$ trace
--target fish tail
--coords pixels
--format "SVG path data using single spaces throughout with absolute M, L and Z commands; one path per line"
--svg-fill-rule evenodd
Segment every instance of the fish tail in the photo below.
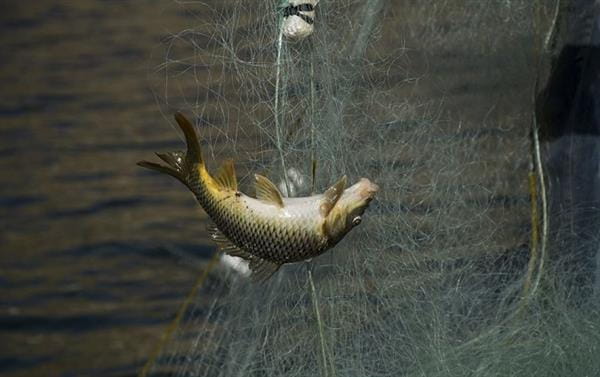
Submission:
M 180 113 L 175 113 L 175 120 L 183 132 L 187 147 L 185 152 L 179 151 L 155 154 L 168 165 L 167 166 L 147 161 L 141 161 L 136 164 L 140 166 L 173 176 L 195 192 L 199 182 L 199 171 L 205 169 L 197 134 L 194 127 L 188 119 Z

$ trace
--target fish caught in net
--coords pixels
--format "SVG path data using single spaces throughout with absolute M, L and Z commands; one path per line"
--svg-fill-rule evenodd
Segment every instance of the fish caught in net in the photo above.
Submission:
M 566 285 L 551 263 L 540 265 L 541 191 L 545 184 L 534 168 L 531 138 L 534 90 L 543 44 L 554 18 L 554 3 L 520 0 L 387 2 L 380 0 L 350 0 L 291 3 L 285 14 L 279 1 L 254 1 L 188 4 L 203 20 L 168 40 L 157 91 L 164 113 L 184 112 L 198 121 L 204 155 L 217 162 L 234 155 L 240 192 L 251 192 L 255 172 L 271 178 L 277 191 L 301 196 L 324 191 L 345 174 L 352 183 L 365 176 L 380 187 L 360 226 L 348 233 L 336 247 L 306 263 L 287 264 L 263 284 L 250 284 L 246 276 L 227 265 L 200 260 L 202 277 L 177 323 L 177 330 L 145 370 L 147 375 L 198 376 L 537 376 L 594 375 L 600 368 L 598 358 L 600 313 L 592 301 L 572 305 L 573 286 Z M 301 4 L 312 4 L 313 33 L 300 40 L 281 38 L 281 21 L 310 11 Z M 527 283 L 538 282 L 536 291 Z

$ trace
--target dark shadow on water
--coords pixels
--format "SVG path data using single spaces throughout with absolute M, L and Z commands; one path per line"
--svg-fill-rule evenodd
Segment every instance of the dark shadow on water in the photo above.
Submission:
M 0 208 L 9 209 L 15 209 L 23 207 L 30 205 L 38 204 L 47 200 L 47 198 L 42 196 L 22 195 L 17 196 L 0 196 Z
M 140 142 L 109 143 L 98 143 L 81 145 L 74 145 L 67 148 L 65 150 L 89 153 L 106 152 L 120 152 L 143 151 L 166 150 L 182 149 L 182 141 L 178 139 L 174 140 Z
M 0 23 L 0 30 L 14 32 L 18 30 L 27 29 L 32 29 L 40 26 L 45 21 L 39 17 L 37 18 L 30 18 L 8 19 L 2 20 Z
M 54 122 L 50 124 L 50 128 L 51 127 L 58 130 L 66 130 L 71 129 L 77 126 L 75 122 L 69 121 L 57 121 L 59 122 Z
M 152 256 L 160 258 L 165 258 L 169 256 L 169 254 L 162 251 L 151 243 L 143 244 L 133 241 L 129 242 L 121 241 L 108 241 L 106 242 L 99 242 L 55 251 L 49 254 L 56 256 L 71 258 L 95 256 L 102 257 L 119 256 L 125 254 L 142 254 L 145 256 Z
M 15 156 L 19 149 L 15 147 L 9 147 L 11 148 L 0 149 L 0 157 L 8 157 Z
M 96 214 L 103 211 L 122 208 L 130 208 L 142 205 L 155 205 L 162 204 L 166 201 L 159 199 L 151 199 L 136 197 L 128 197 L 126 198 L 118 198 L 95 202 L 91 205 L 82 208 L 63 210 L 54 211 L 47 214 L 47 218 L 52 220 L 69 217 L 87 216 Z
M 117 59 L 134 60 L 140 60 L 146 57 L 145 53 L 143 50 L 134 48 L 120 48 L 112 51 L 112 56 Z
M 29 113 L 42 111 L 46 107 L 42 104 L 27 103 L 29 104 L 21 104 L 14 106 L 0 106 L 0 116 L 4 117 L 15 116 L 23 116 Z
M 33 357 L 29 358 L 17 357 L 0 357 L 0 374 L 5 373 L 18 371 L 21 369 L 25 369 L 29 368 L 46 363 L 52 360 L 54 358 L 51 356 L 43 356 L 39 357 Z
M 214 247 L 210 246 L 205 246 L 195 243 L 172 243 L 167 245 L 159 246 L 160 242 L 156 240 L 150 240 L 146 243 L 133 241 L 129 242 L 121 242 L 115 241 L 101 242 L 54 251 L 49 253 L 55 257 L 77 258 L 94 256 L 99 257 L 104 257 L 121 256 L 125 254 L 137 254 L 146 258 L 171 259 L 180 252 L 190 255 L 196 258 L 207 259 L 211 257 L 214 251 Z
M 0 316 L 0 331 L 7 332 L 70 332 L 79 333 L 121 326 L 144 326 L 160 324 L 165 322 L 165 319 L 159 319 L 147 317 L 131 316 L 118 313 L 108 313 L 104 315 L 96 314 L 77 315 L 58 317 L 28 315 L 24 316 Z
M 176 230 L 180 229 L 185 226 L 191 222 L 199 221 L 197 217 L 182 217 L 175 220 L 169 220 L 167 221 L 163 220 L 149 221 L 144 224 L 143 228 L 148 231 L 157 230 L 161 230 L 163 231 L 171 229 L 172 230 Z
M 18 140 L 21 139 L 30 138 L 34 135 L 30 129 L 22 128 L 12 128 L 10 129 L 4 129 L 0 130 L 0 140 L 5 142 Z
M 96 289 L 92 290 L 83 288 L 79 289 L 61 292 L 53 292 L 36 295 L 33 296 L 21 303 L 23 305 L 31 304 L 32 306 L 60 299 L 69 299 L 74 298 L 82 300 L 88 299 L 95 302 L 113 302 L 120 296 L 116 293 L 121 291 L 115 288 L 128 288 L 127 285 L 121 283 L 120 285 L 113 283 L 103 283 L 101 289 Z M 138 288 L 141 288 L 141 284 L 137 283 Z M 113 291 L 112 292 L 107 288 L 113 288 Z
M 51 111 L 55 111 L 61 106 L 67 103 L 76 101 L 77 97 L 74 95 L 62 94 L 49 93 L 45 94 L 39 94 L 33 97 L 29 98 L 23 103 L 16 105 L 0 105 L 0 116 L 4 117 L 11 116 L 22 116 L 28 114 Z
M 84 182 L 99 181 L 115 177 L 115 171 L 105 171 L 101 172 L 90 173 L 86 172 L 80 173 L 70 173 L 60 174 L 55 177 L 57 180 L 65 182 Z

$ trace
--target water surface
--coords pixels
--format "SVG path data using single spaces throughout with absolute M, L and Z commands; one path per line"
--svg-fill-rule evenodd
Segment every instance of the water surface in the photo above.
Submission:
M 1 228 L 0 297 L 0 375 L 14 376 L 134 375 L 174 314 L 198 272 L 171 254 L 168 248 L 179 247 L 204 258 L 212 252 L 200 235 L 192 245 L 189 241 L 202 228 L 202 215 L 185 209 L 194 205 L 192 198 L 174 182 L 160 179 L 136 167 L 135 162 L 155 151 L 179 147 L 180 140 L 160 114 L 148 77 L 160 59 L 161 39 L 188 26 L 191 18 L 174 2 L 138 1 L 69 1 L 3 2 L 0 25 L 2 42 L 0 80 L 3 84 L 0 105 L 0 216 Z

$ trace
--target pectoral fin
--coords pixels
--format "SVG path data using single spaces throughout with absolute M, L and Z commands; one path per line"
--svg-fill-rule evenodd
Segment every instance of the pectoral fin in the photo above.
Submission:
M 266 203 L 275 205 L 281 208 L 284 206 L 282 196 L 280 192 L 274 184 L 267 178 L 259 174 L 255 174 L 256 186 L 256 195 L 257 199 L 262 201 Z
M 274 274 L 278 270 L 281 265 L 258 257 L 240 248 L 232 243 L 212 222 L 207 228 L 212 240 L 216 242 L 220 251 L 229 255 L 232 256 L 241 258 L 245 260 L 249 263 L 249 267 L 252 273 L 251 279 L 256 282 L 261 282 L 266 280 Z
M 207 227 L 207 231 L 209 232 L 211 239 L 219 246 L 219 250 L 229 255 L 242 258 L 250 262 L 253 257 L 251 254 L 241 249 L 235 245 L 219 230 L 215 224 L 211 223 Z
M 210 222 L 209 225 L 207 225 L 206 229 L 210 235 L 211 239 L 220 246 L 225 246 L 230 243 L 230 241 L 218 228 L 214 223 Z
M 324 197 L 320 206 L 320 211 L 322 216 L 326 217 L 338 201 L 343 193 L 347 183 L 347 177 L 344 175 L 338 182 L 325 191 Z
M 222 247 L 221 250 L 225 253 L 232 256 L 241 258 L 249 262 L 249 267 L 251 271 L 251 279 L 255 282 L 262 282 L 268 279 L 278 270 L 281 265 L 261 258 L 251 254 L 231 244 L 228 246 Z
M 252 255 L 252 259 L 250 260 L 249 267 L 252 272 L 251 279 L 255 282 L 263 282 L 270 278 L 280 267 L 281 265 Z

